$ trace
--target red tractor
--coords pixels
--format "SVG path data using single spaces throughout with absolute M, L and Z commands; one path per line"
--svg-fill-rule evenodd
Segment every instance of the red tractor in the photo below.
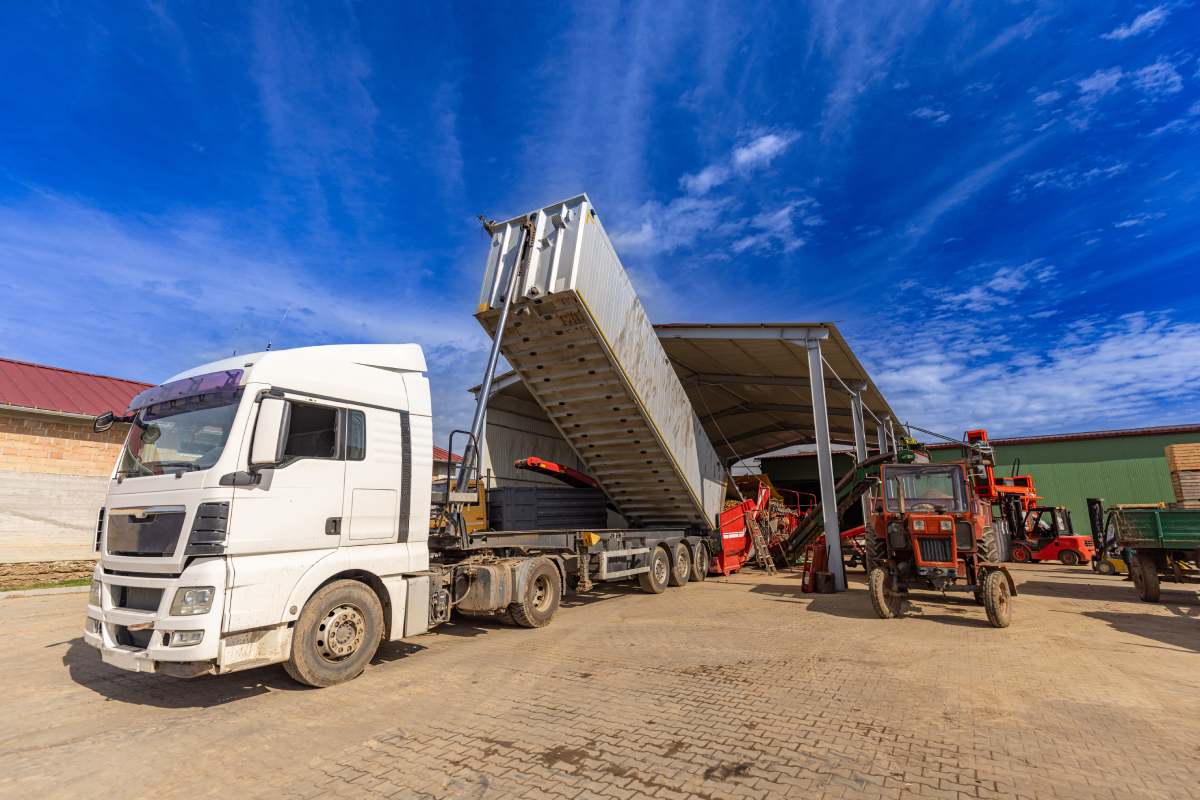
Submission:
M 907 463 L 902 451 L 897 463 L 881 464 L 879 478 L 882 489 L 871 500 L 865 539 L 870 597 L 877 616 L 886 619 L 902 616 L 909 589 L 922 588 L 944 592 L 957 589 L 972 592 L 977 603 L 984 605 L 989 623 L 994 627 L 1008 627 L 1011 619 L 1010 597 L 1017 595 L 1015 585 L 999 559 L 997 536 L 989 504 L 976 494 L 967 480 L 967 462 L 927 464 Z

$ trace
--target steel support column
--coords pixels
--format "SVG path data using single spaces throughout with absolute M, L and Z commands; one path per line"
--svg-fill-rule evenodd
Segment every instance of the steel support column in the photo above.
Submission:
M 854 429 L 856 460 L 859 464 L 868 458 L 867 441 L 866 437 L 863 400 L 861 394 L 864 389 L 856 384 L 851 404 Z M 871 502 L 870 493 L 863 495 L 860 499 L 860 506 L 863 524 L 866 525 L 869 521 L 869 517 Z
M 830 436 L 822 355 L 819 340 L 809 339 L 807 343 L 808 364 L 815 432 L 821 501 L 829 565 L 837 591 L 844 591 L 846 586 L 842 554 Z M 856 425 L 861 425 L 858 415 L 855 415 Z
M 879 451 L 881 455 L 888 451 L 886 434 L 886 430 L 883 424 L 881 422 L 877 427 L 877 440 Z

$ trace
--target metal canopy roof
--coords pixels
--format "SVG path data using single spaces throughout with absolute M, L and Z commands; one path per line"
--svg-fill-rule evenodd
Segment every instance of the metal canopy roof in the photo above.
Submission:
M 881 419 L 894 413 L 834 323 L 746 323 L 742 324 L 667 324 L 655 326 L 662 344 L 672 362 L 714 446 L 725 460 L 756 456 L 791 445 L 815 442 L 815 431 L 806 347 L 810 340 L 819 341 L 823 358 L 831 441 L 854 443 L 851 390 L 860 390 L 865 407 Z M 876 421 L 865 411 L 867 439 L 873 443 Z
M 811 339 L 819 342 L 825 363 L 825 380 L 831 442 L 854 443 L 850 389 L 860 389 L 865 406 L 879 418 L 895 415 L 835 325 L 831 323 L 752 323 L 744 324 L 661 324 L 654 327 L 714 447 L 726 462 L 756 456 L 788 446 L 815 442 L 815 431 L 806 347 Z M 511 401 L 499 404 L 528 412 L 538 407 L 516 373 L 509 373 L 496 379 L 492 397 Z M 864 412 L 868 442 L 875 443 L 876 420 Z

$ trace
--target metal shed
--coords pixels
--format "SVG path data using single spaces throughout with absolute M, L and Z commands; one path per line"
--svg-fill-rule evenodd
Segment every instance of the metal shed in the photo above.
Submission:
M 715 450 L 727 465 L 795 444 L 811 444 L 816 447 L 826 530 L 838 528 L 831 449 L 832 442 L 852 444 L 859 460 L 882 448 L 891 449 L 893 412 L 834 323 L 656 324 L 655 330 Z M 501 479 L 517 477 L 511 466 L 513 458 L 526 455 L 563 456 L 571 452 L 563 436 L 551 442 L 554 425 L 514 372 L 496 378 L 489 403 L 485 466 Z M 838 588 L 844 588 L 838 537 L 830 537 L 830 558 Z M 524 447 L 541 447 L 540 453 L 520 452 Z

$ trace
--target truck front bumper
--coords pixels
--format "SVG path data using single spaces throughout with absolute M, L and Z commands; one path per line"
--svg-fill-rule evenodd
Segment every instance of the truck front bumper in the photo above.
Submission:
M 95 596 L 89 599 L 83 633 L 84 642 L 100 650 L 103 662 L 122 669 L 137 672 L 165 672 L 178 675 L 193 675 L 214 670 L 221 643 L 220 631 L 224 590 L 224 566 L 221 558 L 195 561 L 178 577 L 133 576 L 106 573 L 101 565 L 97 566 L 92 579 L 99 584 L 99 603 L 95 603 Z M 186 616 L 172 616 L 171 607 L 178 588 L 208 586 L 214 587 L 212 606 L 206 613 Z M 199 642 L 190 643 L 198 634 Z

